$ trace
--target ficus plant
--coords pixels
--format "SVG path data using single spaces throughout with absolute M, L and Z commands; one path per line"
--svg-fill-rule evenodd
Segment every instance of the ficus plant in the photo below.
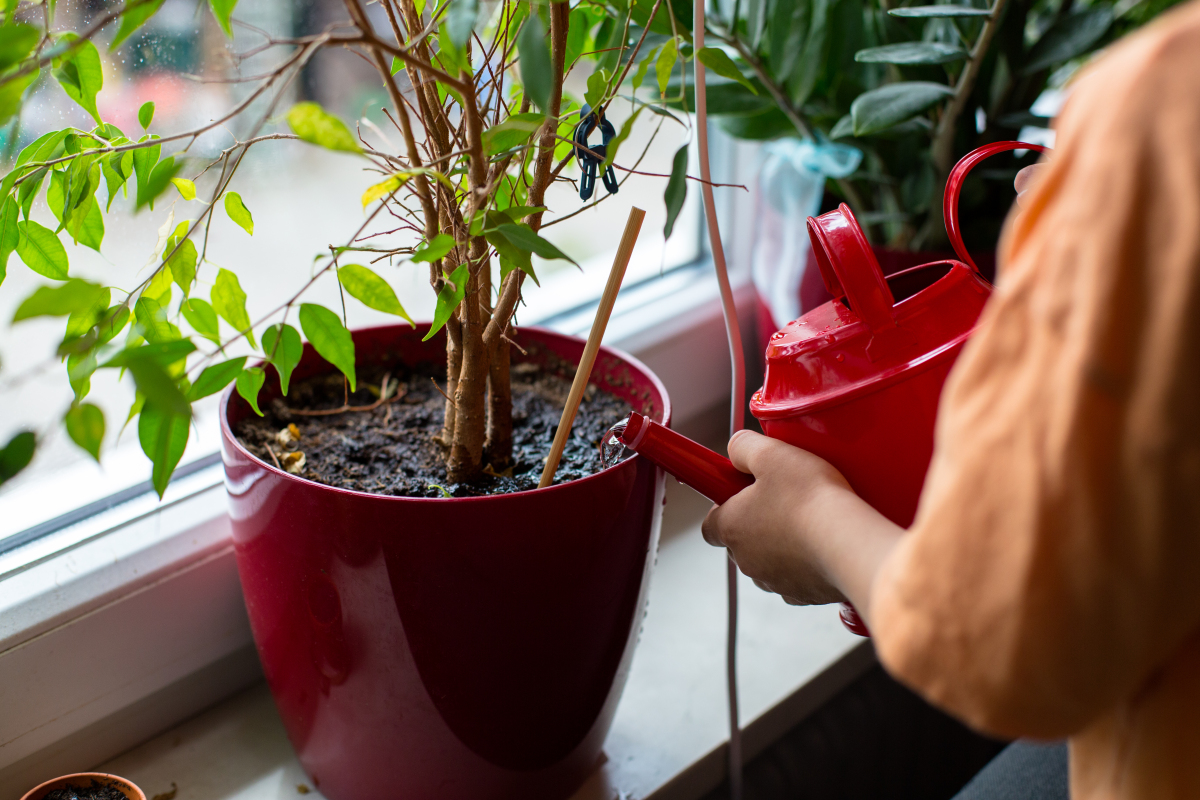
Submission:
M 1179 0 L 959 0 L 931 3 L 927 0 L 722 0 L 707 18 L 708 33 L 732 51 L 738 74 L 708 82 L 708 110 L 732 136 L 760 140 L 786 136 L 831 140 L 858 147 L 865 153 L 861 168 L 847 178 L 829 181 L 828 191 L 849 203 L 875 242 L 902 249 L 934 249 L 947 246 L 940 204 L 947 176 L 958 159 L 984 143 L 1015 138 L 1024 126 L 1048 127 L 1051 119 L 1033 110 L 1044 89 L 1061 87 L 1076 69 L 1099 50 Z M 968 246 L 991 246 L 1010 203 L 1012 170 L 991 169 L 971 178 L 962 205 Z
M 306 301 L 305 292 L 320 281 L 337 281 L 341 292 L 369 307 L 411 321 L 379 265 L 426 270 L 437 303 L 428 337 L 446 331 L 445 418 L 439 435 L 450 483 L 469 480 L 486 471 L 501 474 L 512 465 L 512 400 L 509 368 L 512 325 L 529 279 L 537 283 L 532 257 L 572 260 L 540 232 L 579 211 L 578 204 L 555 215 L 546 205 L 547 188 L 572 178 L 572 134 L 586 103 L 591 127 L 614 102 L 629 103 L 630 114 L 605 150 L 586 150 L 627 175 L 638 171 L 645 148 L 629 168 L 622 146 L 645 107 L 665 119 L 690 127 L 688 116 L 670 113 L 662 88 L 691 55 L 685 42 L 691 14 L 686 0 L 620 0 L 608 6 L 586 0 L 376 0 L 387 23 L 373 23 L 364 0 L 344 0 L 346 19 L 313 36 L 262 38 L 246 54 L 277 53 L 275 66 L 251 79 L 245 98 L 202 127 L 174 133 L 156 131 L 152 100 L 138 114 L 139 131 L 123 131 L 101 118 L 96 99 L 105 82 L 100 47 L 117 48 L 158 11 L 164 0 L 133 0 L 102 14 L 81 31 L 56 30 L 54 2 L 0 4 L 0 124 L 12 124 L 33 87 L 54 82 L 92 118 L 94 127 L 51 130 L 20 149 L 0 184 L 0 281 L 13 258 L 49 281 L 21 301 L 12 323 L 40 317 L 66 318 L 57 352 L 75 397 L 61 418 L 71 439 L 98 460 L 109 420 L 87 397 L 96 371 L 110 370 L 136 385 L 135 399 L 121 425 L 132 425 L 153 466 L 152 483 L 161 495 L 188 442 L 193 404 L 233 384 L 255 411 L 267 375 L 258 363 L 273 364 L 285 396 L 305 340 L 344 377 L 348 393 L 357 389 L 355 348 L 341 307 Z M 314 146 L 351 154 L 378 177 L 362 196 L 365 222 L 316 261 L 309 277 L 286 289 L 271 312 L 252 320 L 237 273 L 208 261 L 209 227 L 221 215 L 255 236 L 254 214 L 233 187 L 248 150 L 268 144 L 275 147 Z M 378 149 L 314 101 L 285 105 L 289 86 L 320 49 L 349 48 L 372 64 L 390 100 L 384 114 L 402 142 L 396 153 Z M 134 286 L 107 285 L 73 275 L 69 254 L 74 247 L 102 249 L 106 218 L 115 203 L 129 205 L 159 233 L 149 269 Z M 0 483 L 16 474 L 32 458 L 37 437 L 24 431 L 0 450 Z M 665 177 L 668 236 L 686 195 L 686 144 Z M 193 156 L 188 150 L 201 134 L 236 124 L 244 133 L 213 158 Z M 210 12 L 230 40 L 237 25 L 235 0 L 209 0 Z M 563 81 L 582 64 L 588 75 L 583 99 L 566 95 Z M 724 75 L 736 71 L 724 52 L 701 53 Z M 636 95 L 652 67 L 661 90 L 644 100 Z M 396 221 L 392 232 L 364 233 L 378 217 Z M 45 203 L 57 226 L 35 220 L 34 202 Z

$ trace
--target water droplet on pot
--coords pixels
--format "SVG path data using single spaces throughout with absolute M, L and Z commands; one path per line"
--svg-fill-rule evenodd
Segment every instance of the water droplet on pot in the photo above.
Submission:
M 845 357 L 843 353 L 837 353 L 835 356 L 836 361 L 841 362 L 845 361 Z
M 602 467 L 606 468 L 615 465 L 623 458 L 626 450 L 625 446 L 619 437 L 623 434 L 630 419 L 627 417 L 611 427 L 602 437 L 600 445 Z

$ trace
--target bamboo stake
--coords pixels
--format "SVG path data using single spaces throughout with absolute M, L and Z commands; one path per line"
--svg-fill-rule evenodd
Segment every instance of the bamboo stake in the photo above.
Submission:
M 539 488 L 547 487 L 552 483 L 584 392 L 588 384 L 600 345 L 645 215 L 644 211 L 636 207 L 632 207 L 586 345 L 578 366 L 556 433 L 554 441 L 539 483 Z

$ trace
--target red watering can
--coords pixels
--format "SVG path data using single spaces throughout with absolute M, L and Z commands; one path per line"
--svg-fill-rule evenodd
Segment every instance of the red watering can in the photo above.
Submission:
M 943 209 L 950 241 L 961 260 L 936 261 L 885 277 L 850 209 L 846 206 L 806 221 L 822 279 L 833 298 L 773 334 L 767 347 L 765 384 L 751 399 L 750 409 L 768 435 L 809 451 L 834 464 L 862 498 L 901 527 L 912 523 L 931 454 L 938 399 L 950 369 L 969 336 L 993 287 L 980 276 L 962 241 L 957 206 L 965 176 L 976 164 L 995 153 L 1019 149 L 1045 151 L 1040 145 L 1001 141 L 971 152 L 956 165 L 948 179 Z M 619 437 L 623 443 L 719 504 L 754 481 L 723 457 L 635 413 Z M 842 620 L 852 631 L 867 636 L 867 630 L 851 606 L 842 607 Z

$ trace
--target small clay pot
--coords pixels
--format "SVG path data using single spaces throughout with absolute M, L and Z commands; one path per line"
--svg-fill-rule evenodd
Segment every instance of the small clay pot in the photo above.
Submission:
M 129 800 L 146 800 L 146 796 L 141 789 L 126 779 L 111 774 L 86 772 L 65 775 L 40 784 L 25 794 L 20 800 L 42 800 L 47 794 L 56 789 L 62 788 L 70 784 L 85 788 L 91 786 L 93 781 L 117 789 L 126 795 Z

